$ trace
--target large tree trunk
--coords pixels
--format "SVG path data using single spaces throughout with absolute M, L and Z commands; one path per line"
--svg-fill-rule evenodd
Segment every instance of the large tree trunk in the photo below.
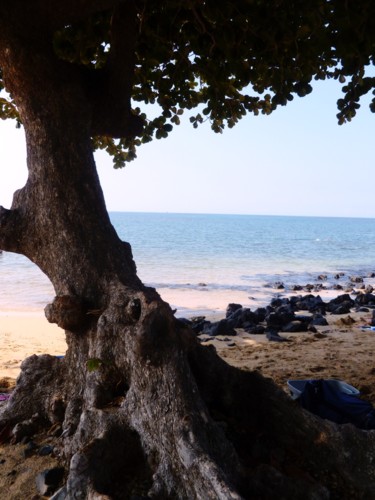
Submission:
M 90 143 L 90 113 L 78 79 L 71 68 L 53 65 L 53 59 L 39 51 L 13 52 L 9 49 L 7 71 L 9 86 L 16 97 L 26 133 L 29 176 L 26 186 L 16 193 L 10 210 L 0 209 L 0 248 L 25 254 L 46 273 L 55 287 L 56 297 L 46 308 L 47 319 L 65 329 L 68 349 L 63 359 L 46 355 L 25 359 L 13 396 L 1 416 L 2 428 L 32 419 L 36 425 L 61 427 L 60 448 L 67 465 L 66 498 L 130 498 L 135 495 L 159 498 L 203 499 L 256 498 L 374 498 L 375 482 L 372 465 L 375 440 L 372 432 L 357 431 L 351 426 L 337 427 L 304 413 L 270 381 L 255 373 L 242 372 L 225 364 L 212 349 L 201 346 L 190 330 L 175 319 L 169 306 L 161 300 L 155 290 L 145 287 L 138 279 L 129 244 L 120 241 L 109 220 L 96 171 Z M 14 435 L 21 438 L 20 425 Z

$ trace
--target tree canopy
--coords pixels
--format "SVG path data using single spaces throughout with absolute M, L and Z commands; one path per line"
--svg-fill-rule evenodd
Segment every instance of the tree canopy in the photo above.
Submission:
M 333 78 L 341 81 L 343 94 L 338 100 L 338 121 L 341 125 L 355 116 L 361 97 L 375 88 L 375 78 L 367 70 L 374 64 L 375 44 L 375 4 L 370 0 L 351 1 L 333 0 L 240 0 L 218 3 L 214 0 L 156 1 L 126 1 L 104 0 L 96 2 L 83 1 L 53 10 L 42 0 L 30 2 L 14 1 L 8 15 L 13 16 L 22 31 L 25 23 L 35 31 L 34 38 L 41 38 L 41 31 L 47 37 L 42 41 L 51 45 L 57 57 L 81 72 L 93 104 L 93 147 L 105 149 L 113 156 L 115 166 L 119 167 L 136 157 L 136 147 L 153 139 L 166 138 L 186 110 L 192 110 L 188 117 L 194 127 L 208 119 L 214 132 L 220 132 L 226 127 L 232 127 L 247 113 L 268 114 L 297 96 L 303 97 L 312 91 L 312 81 Z M 10 95 L 0 99 L 0 117 L 20 120 L 16 105 Z M 127 125 L 123 115 L 129 112 L 133 115 L 132 126 Z M 370 103 L 371 111 L 375 111 L 375 96 Z M 0 74 L 0 88 L 7 87 Z

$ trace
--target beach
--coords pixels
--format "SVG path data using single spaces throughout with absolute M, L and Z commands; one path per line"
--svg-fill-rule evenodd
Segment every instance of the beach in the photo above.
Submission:
M 65 336 L 64 331 L 54 324 L 50 324 L 44 316 L 43 313 L 37 314 L 26 311 L 22 313 L 4 314 L 0 316 L 0 378 L 8 377 L 12 378 L 16 378 L 20 371 L 20 365 L 23 359 L 34 354 L 40 355 L 45 353 L 53 355 L 63 355 L 66 350 Z
M 327 315 L 328 326 L 316 327 L 317 332 L 284 333 L 280 335 L 289 342 L 271 342 L 263 335 L 251 335 L 240 331 L 236 337 L 227 337 L 225 341 L 220 337 L 204 342 L 205 345 L 213 344 L 221 357 L 230 364 L 245 370 L 257 370 L 267 377 L 271 378 L 284 390 L 289 393 L 287 381 L 291 380 L 331 378 L 342 380 L 358 389 L 364 397 L 375 405 L 375 332 L 365 328 L 370 324 L 371 313 L 363 312 L 351 312 L 344 315 Z
M 328 325 L 315 327 L 316 332 L 280 333 L 289 342 L 273 342 L 268 340 L 265 334 L 250 334 L 239 328 L 236 336 L 221 336 L 209 337 L 205 335 L 200 336 L 201 342 L 206 345 L 214 345 L 219 355 L 229 363 L 245 370 L 257 370 L 266 376 L 271 378 L 285 390 L 287 379 L 324 378 L 336 378 L 344 380 L 357 387 L 375 403 L 375 332 L 367 329 L 371 322 L 372 310 L 357 312 L 354 308 L 347 314 L 326 314 Z M 18 376 L 22 360 L 31 355 L 38 354 L 64 355 L 67 348 L 64 331 L 56 325 L 49 323 L 42 313 L 18 312 L 0 314 L 0 379 L 14 380 Z M 203 293 L 204 297 L 198 293 L 185 296 L 184 306 L 181 311 L 187 312 L 187 318 L 204 311 L 208 320 L 212 322 L 225 318 L 225 309 L 228 303 L 224 297 L 218 297 L 215 303 L 210 302 L 214 297 L 209 298 L 209 292 Z M 320 294 L 326 303 L 333 297 L 333 290 L 327 291 Z M 264 297 L 253 298 L 253 309 L 264 302 Z M 179 296 L 163 297 L 178 302 Z M 234 295 L 233 299 L 238 299 L 242 296 Z
M 131 241 L 139 276 L 146 285 L 154 287 L 175 312 L 175 317 L 190 319 L 195 316 L 203 316 L 212 323 L 224 319 L 228 303 L 237 303 L 253 311 L 269 305 L 272 299 L 302 296 L 309 294 L 318 295 L 326 302 L 344 293 L 350 293 L 353 299 L 369 287 L 375 288 L 373 261 L 374 231 L 370 220 L 229 216 L 194 216 L 166 214 L 120 214 L 112 214 L 115 226 L 124 240 Z M 199 340 L 205 345 L 212 345 L 225 361 L 244 370 L 257 370 L 274 381 L 288 394 L 287 380 L 316 378 L 334 378 L 342 380 L 360 390 L 363 396 L 375 405 L 375 332 L 364 328 L 370 324 L 373 310 L 352 309 L 344 314 L 326 314 L 327 325 L 299 333 L 280 332 L 285 342 L 270 341 L 265 334 L 251 334 L 239 328 L 234 336 L 199 334 Z M 64 355 L 67 347 L 63 330 L 46 320 L 43 308 L 54 299 L 54 290 L 46 276 L 23 256 L 3 251 L 0 257 L 0 393 L 12 392 L 23 359 L 34 354 Z M 58 465 L 58 457 L 51 455 L 45 457 L 35 453 L 27 457 L 27 443 L 0 445 L 0 488 L 2 500 L 36 499 L 35 477 L 43 470 Z M 44 433 L 33 438 L 38 447 L 57 445 L 57 438 Z
M 281 342 L 269 341 L 265 334 L 250 334 L 242 329 L 238 329 L 235 336 L 222 336 L 210 337 L 204 334 L 198 336 L 203 345 L 213 345 L 220 356 L 228 363 L 244 370 L 257 370 L 265 376 L 273 379 L 286 393 L 290 394 L 287 383 L 288 380 L 331 378 L 342 380 L 358 389 L 364 398 L 375 405 L 375 332 L 369 329 L 372 316 L 372 309 L 358 311 L 353 309 L 348 313 L 340 315 L 327 313 L 326 317 L 328 324 L 324 326 L 316 326 L 315 331 L 293 333 L 283 332 L 279 334 L 287 341 Z M 22 360 L 29 355 L 47 353 L 53 355 L 63 355 L 66 350 L 66 345 L 63 331 L 55 325 L 49 323 L 42 314 L 29 311 L 8 313 L 0 315 L 0 392 L 11 392 L 19 373 Z M 0 449 L 0 486 L 3 500 L 18 500 L 43 498 L 36 495 L 35 478 L 43 470 L 61 465 L 56 455 L 42 456 L 36 453 L 27 456 L 27 443 L 1 444 Z M 207 318 L 213 322 L 225 316 L 224 303 L 204 301 L 201 294 L 185 297 L 184 311 L 197 312 L 199 307 L 211 314 Z M 44 433 L 34 436 L 33 440 L 38 448 L 57 445 L 57 437 Z M 253 301 L 258 304 L 264 297 L 253 297 Z M 326 291 L 325 299 L 329 300 L 333 291 Z M 179 297 L 174 295 L 173 300 L 178 303 Z
M 372 219 L 270 216 L 250 216 L 230 215 L 111 212 L 111 219 L 121 239 L 131 242 L 139 276 L 146 285 L 156 288 L 163 299 L 170 304 L 177 318 L 190 318 L 194 316 L 204 316 L 211 321 L 223 319 L 228 303 L 237 303 L 252 310 L 266 306 L 275 296 L 286 297 L 310 293 L 319 294 L 325 302 L 354 288 L 362 293 L 361 287 L 375 286 L 375 275 L 373 265 L 373 248 L 375 244 L 374 224 Z M 14 379 L 18 376 L 22 360 L 29 355 L 47 353 L 54 355 L 63 355 L 66 349 L 64 332 L 55 325 L 48 323 L 44 316 L 44 307 L 53 300 L 54 290 L 47 277 L 24 256 L 3 251 L 0 255 L 0 377 L 9 377 Z M 241 361 L 243 368 L 268 370 L 267 363 L 257 367 L 249 345 L 243 344 L 239 335 L 233 339 L 243 354 L 233 355 L 234 348 L 228 348 L 228 362 L 238 363 L 241 356 L 246 358 Z M 277 349 L 269 355 L 277 359 L 278 366 L 282 366 L 284 353 L 293 351 L 302 339 L 312 339 L 312 335 L 302 334 L 293 342 L 294 349 L 262 341 L 262 335 L 254 339 L 259 352 Z M 330 338 L 301 341 L 304 349 L 316 350 L 316 346 L 335 339 Z M 224 343 L 217 339 L 218 352 L 222 352 Z M 361 278 L 362 282 L 351 282 L 352 276 Z M 340 330 L 335 324 L 330 330 Z M 338 348 L 343 340 L 337 340 Z M 298 355 L 295 363 L 298 370 Z M 362 324 L 359 317 L 356 324 Z

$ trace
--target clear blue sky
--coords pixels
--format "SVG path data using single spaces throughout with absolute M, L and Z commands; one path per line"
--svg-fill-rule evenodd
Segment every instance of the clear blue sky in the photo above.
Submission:
M 354 121 L 343 126 L 337 126 L 336 101 L 341 92 L 335 82 L 324 82 L 319 84 L 312 94 L 302 99 L 298 98 L 270 116 L 248 116 L 233 129 L 218 135 L 213 133 L 207 123 L 196 130 L 188 123 L 188 112 L 184 124 L 176 129 L 168 139 L 153 142 L 140 148 L 137 160 L 122 170 L 113 170 L 110 158 L 103 152 L 95 154 L 108 210 L 113 211 L 141 211 L 329 216 L 375 217 L 375 180 L 373 136 L 375 117 L 364 103 Z M 23 185 L 27 177 L 23 132 L 14 128 L 14 124 L 0 122 L 0 205 L 10 207 L 13 191 Z

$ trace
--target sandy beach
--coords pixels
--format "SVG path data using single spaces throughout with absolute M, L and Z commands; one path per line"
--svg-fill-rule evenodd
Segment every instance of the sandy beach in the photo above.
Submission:
M 287 389 L 287 379 L 322 378 L 336 378 L 344 380 L 360 389 L 363 394 L 375 404 L 375 332 L 364 328 L 370 324 L 372 312 L 357 312 L 353 310 L 348 314 L 340 315 L 327 313 L 328 326 L 316 326 L 317 332 L 283 333 L 288 342 L 270 342 L 264 334 L 258 335 L 249 334 L 242 330 L 237 330 L 237 336 L 223 337 L 200 337 L 204 344 L 213 344 L 221 357 L 231 364 L 245 370 L 258 370 L 266 376 L 273 378 L 282 388 Z M 41 354 L 64 355 L 66 346 L 64 331 L 55 325 L 48 322 L 43 314 L 14 312 L 0 315 L 0 379 L 15 379 L 19 373 L 22 360 L 33 354 Z M 224 318 L 226 303 L 223 296 L 214 308 L 206 293 L 206 301 L 198 295 L 192 295 L 185 303 L 188 307 L 181 309 L 180 314 L 201 311 L 207 314 L 207 319 L 213 321 Z M 326 301 L 331 298 L 331 294 L 321 297 Z M 257 302 L 258 298 L 253 300 L 252 309 Z
M 362 312 L 351 312 L 350 314 L 340 315 L 327 314 L 328 326 L 316 326 L 317 332 L 286 333 L 280 334 L 289 342 L 269 342 L 264 335 L 251 335 L 240 330 L 237 337 L 216 337 L 205 342 L 205 344 L 213 344 L 221 357 L 231 364 L 245 370 L 257 370 L 266 376 L 271 378 L 283 389 L 288 392 L 287 380 L 331 378 L 339 379 L 344 381 L 360 390 L 361 394 L 375 405 L 375 332 L 365 328 L 369 324 L 372 313 Z
M 42 354 L 46 353 L 54 355 L 60 355 L 65 353 L 66 349 L 65 335 L 63 330 L 56 325 L 49 323 L 42 313 L 36 314 L 26 312 L 22 313 L 17 312 L 0 315 L 0 378 L 8 377 L 12 378 L 16 378 L 20 371 L 20 365 L 23 359 L 33 354 Z

